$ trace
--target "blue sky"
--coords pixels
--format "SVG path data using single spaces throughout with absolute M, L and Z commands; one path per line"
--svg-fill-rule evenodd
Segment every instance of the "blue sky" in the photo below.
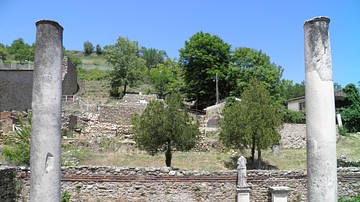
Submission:
M 94 44 L 106 45 L 113 44 L 119 36 L 126 37 L 148 48 L 155 48 L 165 50 L 171 58 L 179 57 L 178 50 L 184 46 L 184 42 L 198 31 L 208 32 L 221 38 L 234 47 L 248 47 L 260 50 L 270 56 L 271 61 L 284 68 L 283 78 L 292 80 L 298 83 L 304 80 L 304 39 L 303 22 L 316 16 L 327 16 L 331 19 L 330 26 L 330 34 L 333 68 L 333 80 L 344 86 L 349 83 L 357 83 L 360 79 L 360 0 L 323 0 L 319 1 L 305 0 L 300 1 L 286 0 L 226 0 L 222 1 L 208 0 L 139 0 L 135 1 L 111 0 L 94 1 L 88 0 L 63 0 L 59 1 L 49 0 L 0 0 L 0 43 L 10 45 L 13 40 L 21 37 L 28 43 L 34 43 L 36 30 L 35 22 L 41 19 L 49 19 L 57 21 L 64 27 L 64 46 L 69 50 L 83 50 L 83 43 L 88 40 Z

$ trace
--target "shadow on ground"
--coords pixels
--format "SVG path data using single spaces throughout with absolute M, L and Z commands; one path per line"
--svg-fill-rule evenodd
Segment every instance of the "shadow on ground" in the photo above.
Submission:
M 253 163 L 250 158 L 251 157 L 246 157 L 247 165 L 247 170 L 254 170 L 258 169 L 263 170 L 277 170 L 279 169 L 275 166 L 271 165 L 266 162 L 261 160 L 260 163 L 256 158 Z M 224 161 L 224 166 L 229 169 L 232 170 L 237 169 L 237 161 L 240 156 L 232 156 L 234 157 L 230 157 L 229 161 Z

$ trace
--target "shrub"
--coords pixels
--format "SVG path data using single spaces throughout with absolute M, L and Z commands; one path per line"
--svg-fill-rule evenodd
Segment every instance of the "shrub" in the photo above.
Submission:
M 350 198 L 344 199 L 346 198 L 341 198 L 340 197 L 339 202 L 360 202 L 360 195 Z
M 306 123 L 306 118 L 305 111 L 294 111 L 286 109 L 285 110 L 285 117 L 284 115 L 285 119 L 284 121 L 287 123 L 295 123 L 302 124 Z
M 63 193 L 62 191 L 61 198 L 61 202 L 69 202 L 71 197 L 69 193 L 70 192 L 65 191 Z
M 31 126 L 31 112 L 30 114 L 29 112 L 27 121 L 24 121 L 24 117 L 25 116 L 21 115 L 18 116 L 19 120 L 19 126 L 17 130 L 13 132 L 12 133 L 10 137 L 5 140 L 3 150 L 3 154 L 5 158 L 8 162 L 13 163 L 17 165 L 30 165 L 30 148 Z

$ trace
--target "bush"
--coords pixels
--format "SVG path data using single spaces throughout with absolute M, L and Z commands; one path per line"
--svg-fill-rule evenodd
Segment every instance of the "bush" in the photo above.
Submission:
M 339 202 L 360 202 L 360 195 L 358 196 L 357 196 L 350 198 L 344 199 L 346 198 L 341 198 L 340 197 Z
M 8 162 L 13 163 L 17 165 L 30 165 L 30 148 L 31 126 L 31 112 L 30 114 L 29 112 L 27 121 L 24 121 L 24 117 L 25 116 L 21 115 L 18 116 L 20 125 L 16 131 L 12 132 L 12 134 L 9 138 L 5 140 L 3 150 L 3 154 L 5 158 Z
M 305 111 L 294 111 L 286 109 L 284 110 L 285 114 L 284 118 L 285 123 L 293 123 L 302 124 L 306 123 L 306 118 Z
M 63 193 L 62 191 L 61 198 L 61 202 L 69 202 L 71 197 L 69 193 L 70 192 L 65 191 Z

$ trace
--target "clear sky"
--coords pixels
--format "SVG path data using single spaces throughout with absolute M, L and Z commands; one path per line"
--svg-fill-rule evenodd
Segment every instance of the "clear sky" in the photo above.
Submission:
M 64 28 L 64 47 L 69 50 L 83 50 L 83 43 L 88 40 L 94 45 L 99 44 L 103 46 L 113 44 L 119 36 L 126 37 L 134 41 L 138 41 L 141 46 L 165 50 L 171 58 L 179 58 L 179 49 L 184 47 L 184 42 L 198 31 L 208 32 L 221 38 L 233 47 L 248 47 L 261 50 L 269 56 L 271 61 L 284 68 L 283 78 L 292 80 L 297 83 L 304 81 L 304 34 L 303 25 L 305 21 L 316 16 L 327 16 L 331 19 L 330 26 L 330 34 L 333 68 L 333 80 L 344 86 L 349 83 L 357 84 L 360 79 L 360 0 L 301 0 L 297 1 L 293 0 L 200 0 L 108 0 L 95 1 L 89 0 L 0 0 L 0 43 L 10 45 L 12 41 L 20 37 L 30 44 L 34 42 L 36 29 L 35 22 L 42 19 L 48 19 L 58 21 Z

